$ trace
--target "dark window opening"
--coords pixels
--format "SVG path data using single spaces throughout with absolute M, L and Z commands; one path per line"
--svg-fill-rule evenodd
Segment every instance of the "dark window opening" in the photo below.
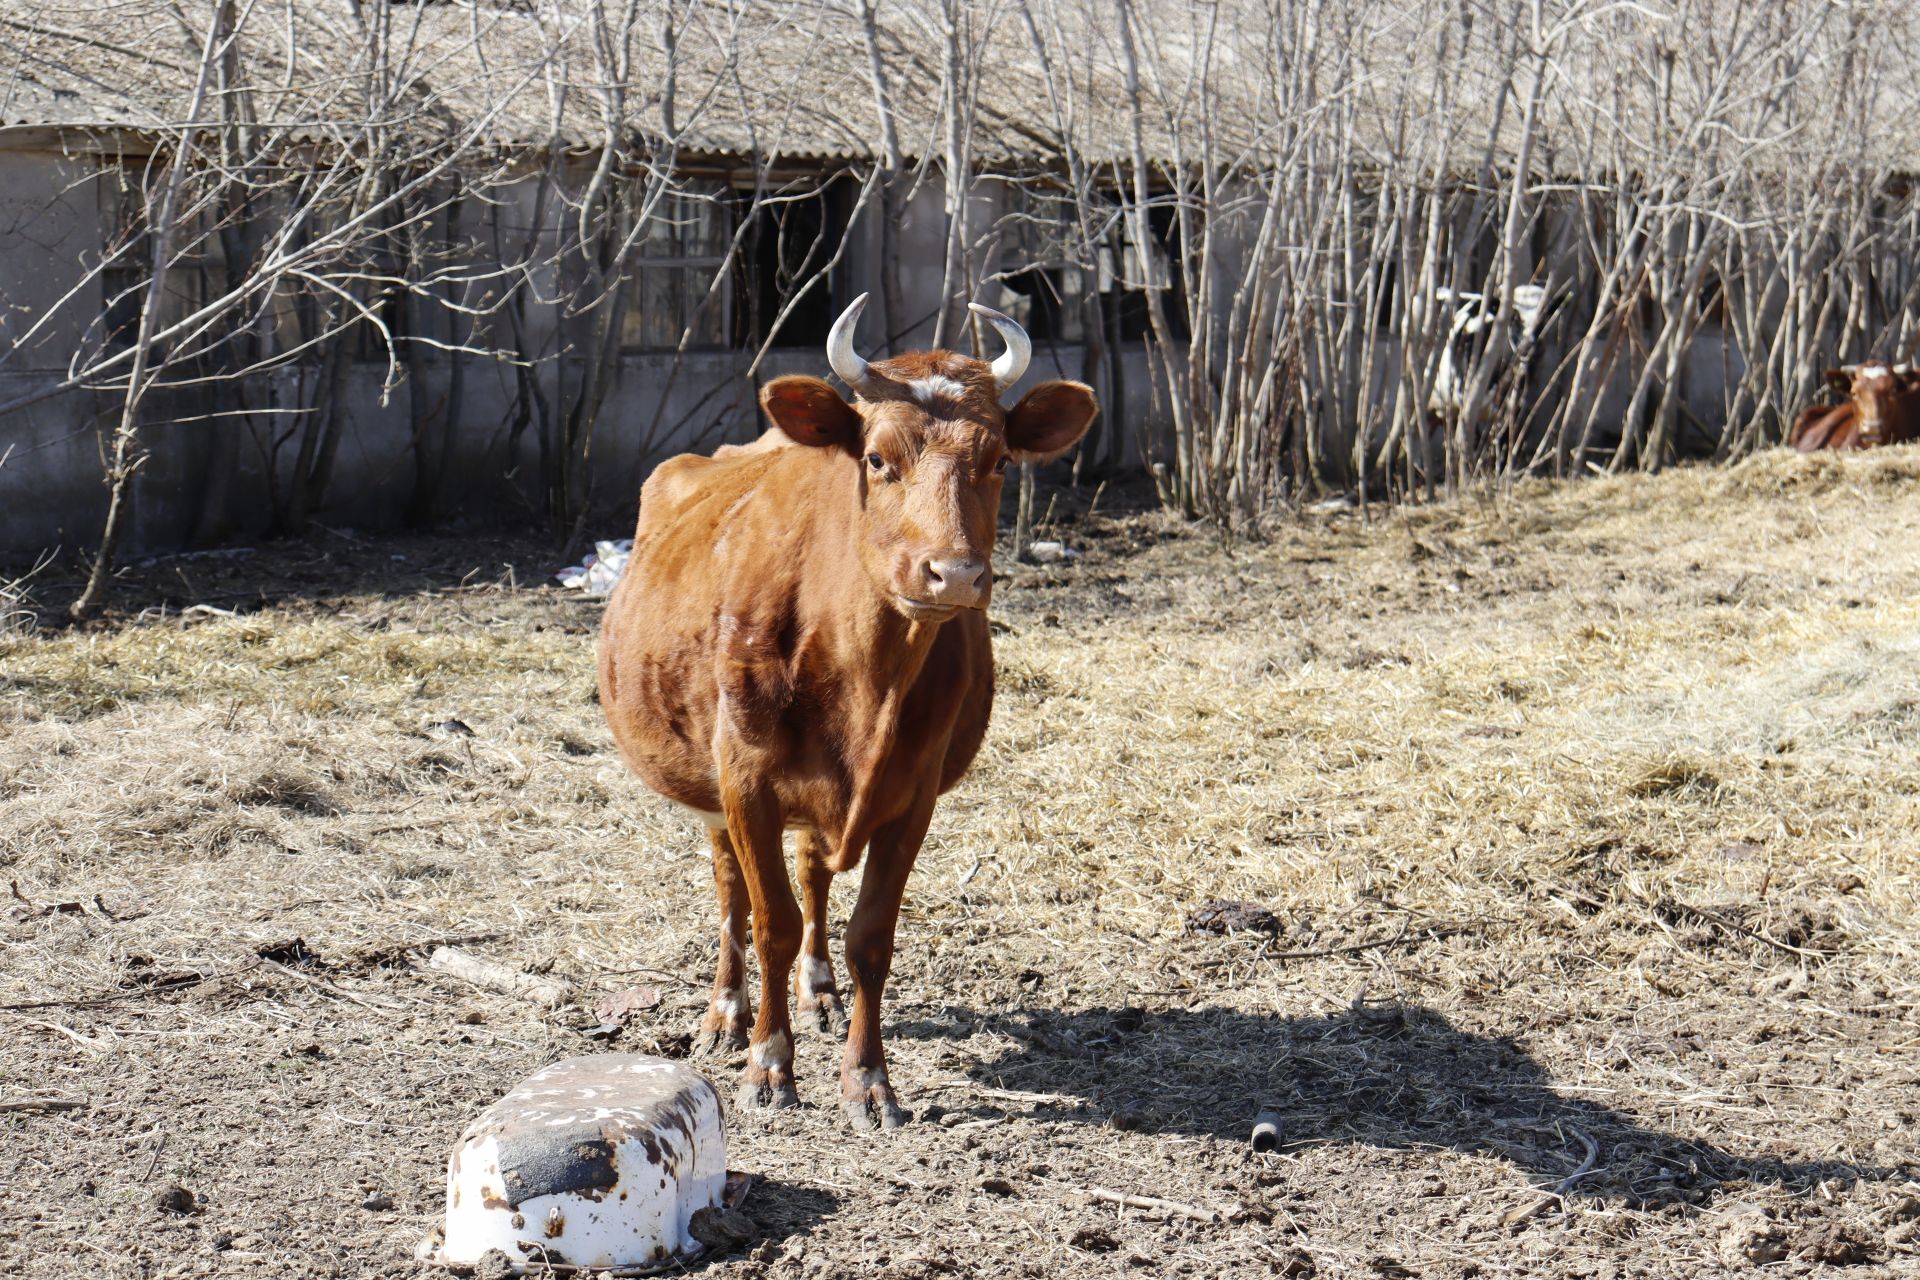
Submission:
M 1012 208 L 1001 224 L 1000 271 L 995 278 L 1004 291 L 998 304 L 1039 343 L 1076 343 L 1085 339 L 1085 301 L 1089 283 L 1075 210 L 1055 193 L 1030 189 L 1018 191 Z
M 1111 300 L 1117 311 L 1119 333 L 1122 340 L 1139 340 L 1153 335 L 1147 292 L 1157 281 L 1170 340 L 1184 342 L 1191 336 L 1186 311 L 1185 271 L 1180 248 L 1176 209 L 1169 205 L 1150 205 L 1147 210 L 1148 240 L 1146 270 L 1134 245 L 1135 220 L 1123 217 L 1117 221 L 1110 246 L 1103 251 L 1103 291 L 1117 296 Z
M 1033 267 L 1001 277 L 1001 283 L 1020 299 L 1010 306 L 1010 312 L 1035 342 L 1078 342 L 1083 337 L 1080 278 L 1082 273 L 1073 268 L 1053 267 Z
M 772 336 L 776 348 L 806 348 L 823 346 L 837 313 L 835 294 L 827 267 L 847 235 L 850 200 L 845 180 L 834 180 L 816 188 L 763 197 L 758 207 L 745 209 L 750 222 L 741 244 L 735 286 L 734 346 L 757 351 Z M 742 206 L 751 206 L 751 194 L 742 193 Z
M 152 236 L 147 222 L 154 202 L 145 184 L 148 172 L 130 167 L 104 169 L 98 181 L 100 229 L 107 259 L 99 274 L 103 308 L 99 321 L 101 341 L 107 350 L 121 350 L 133 344 L 138 335 L 140 318 L 154 270 Z M 191 238 L 197 232 L 184 226 L 176 232 L 175 257 L 164 273 L 155 318 L 155 332 L 162 332 L 201 308 L 207 295 L 202 244 Z M 156 344 L 154 358 L 165 358 L 171 345 L 163 341 Z

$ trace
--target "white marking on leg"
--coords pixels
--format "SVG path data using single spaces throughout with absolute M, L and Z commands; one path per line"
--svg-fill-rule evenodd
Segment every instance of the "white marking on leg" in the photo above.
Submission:
M 752 1045 L 749 1051 L 749 1056 L 754 1065 L 765 1071 L 789 1070 L 792 1062 L 792 1048 L 790 1039 L 784 1031 L 776 1031 L 763 1042 Z
M 831 967 L 828 962 L 814 955 L 807 955 L 802 958 L 801 969 L 801 989 L 803 996 L 811 997 L 824 993 L 832 993 L 834 985 Z
M 714 1012 L 730 1020 L 739 1019 L 743 1006 L 741 994 L 737 989 L 715 997 L 712 1003 L 712 1008 Z
M 879 1087 L 885 1087 L 889 1085 L 887 1074 L 884 1068 L 859 1068 L 851 1073 L 853 1081 L 864 1091 Z
M 730 914 L 723 919 L 722 926 L 722 934 L 730 954 L 739 957 L 744 963 L 745 951 L 743 940 L 736 934 L 733 923 L 733 918 Z

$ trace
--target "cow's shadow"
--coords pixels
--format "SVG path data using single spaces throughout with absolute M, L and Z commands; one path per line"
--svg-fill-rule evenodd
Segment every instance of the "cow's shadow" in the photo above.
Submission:
M 1793 1188 L 1896 1177 L 1898 1170 L 1834 1161 L 1802 1162 L 1722 1149 L 1705 1140 L 1654 1130 L 1618 1111 L 1558 1089 L 1541 1066 L 1508 1039 L 1462 1031 L 1436 1011 L 1412 1006 L 1314 1017 L 1267 1016 L 1223 1009 L 1153 1011 L 1101 1008 L 1064 1012 L 1025 1009 L 999 1013 L 931 1009 L 892 1025 L 889 1034 L 900 1038 L 966 1039 L 983 1032 L 1006 1049 L 976 1059 L 965 1071 L 980 1088 L 934 1093 L 929 1100 L 940 1110 L 1018 1111 L 1041 1119 L 1211 1136 L 1245 1143 L 1257 1112 L 1271 1107 L 1284 1117 L 1285 1143 L 1347 1143 L 1402 1150 L 1439 1148 L 1496 1155 L 1525 1170 L 1543 1190 L 1556 1190 L 1582 1166 L 1593 1143 L 1593 1167 L 1564 1190 L 1567 1195 L 1641 1207 L 1706 1201 L 1726 1182 L 1773 1183 Z M 1641 1056 L 1663 1053 L 1658 1041 L 1637 1046 Z M 1664 1053 L 1699 1052 L 1680 1041 Z

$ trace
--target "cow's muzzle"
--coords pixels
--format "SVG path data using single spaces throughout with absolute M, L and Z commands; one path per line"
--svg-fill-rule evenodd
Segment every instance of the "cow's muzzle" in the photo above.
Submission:
M 985 608 L 991 591 L 992 577 L 990 565 L 982 556 L 961 553 L 927 557 L 917 565 L 911 590 L 902 593 L 903 597 L 928 606 L 945 609 Z

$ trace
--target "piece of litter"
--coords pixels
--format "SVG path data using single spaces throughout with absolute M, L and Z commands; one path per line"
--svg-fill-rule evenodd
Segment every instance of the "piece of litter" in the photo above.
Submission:
M 594 552 L 584 557 L 581 563 L 557 571 L 554 576 L 565 587 L 582 590 L 591 595 L 606 595 L 611 593 L 626 565 L 633 547 L 633 539 L 597 540 Z
M 1064 543 L 1057 541 L 1038 541 L 1031 544 L 1028 549 L 1029 557 L 1036 563 L 1055 563 L 1078 558 L 1081 554 L 1076 550 L 1066 547 Z

